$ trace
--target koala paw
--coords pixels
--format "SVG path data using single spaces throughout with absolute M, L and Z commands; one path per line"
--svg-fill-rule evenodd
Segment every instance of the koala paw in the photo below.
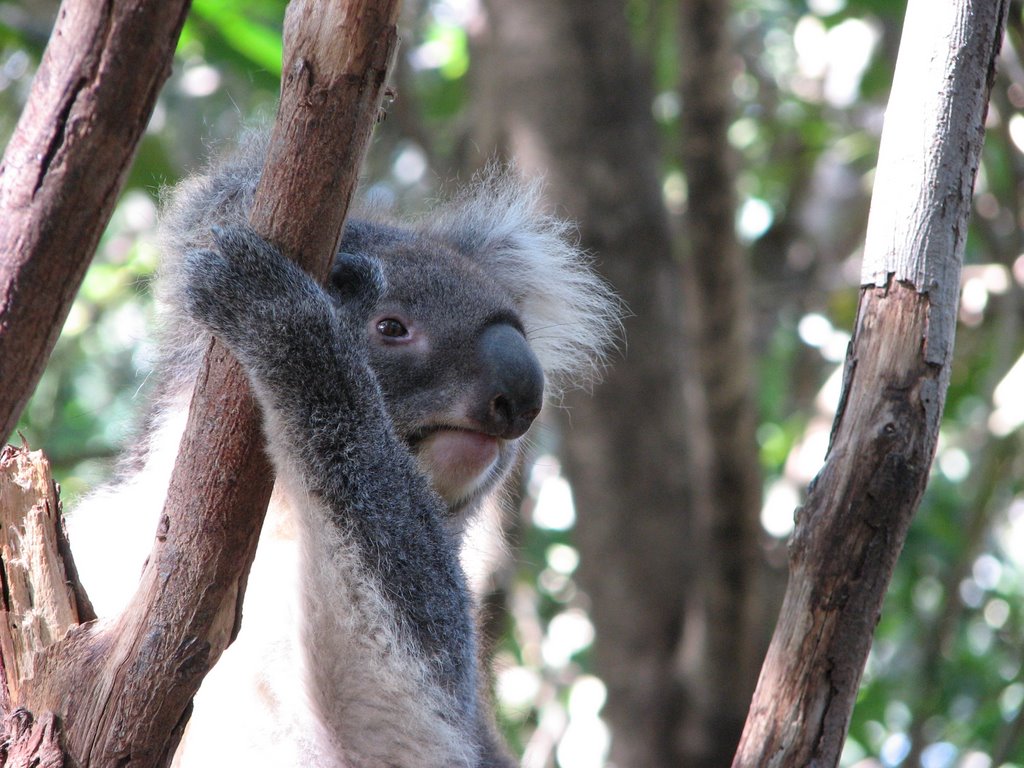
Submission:
M 230 344 L 237 338 L 263 333 L 272 334 L 280 332 L 281 321 L 297 312 L 298 308 L 314 306 L 324 301 L 323 293 L 299 267 L 285 258 L 272 246 L 247 227 L 225 227 L 212 230 L 217 249 L 196 249 L 184 254 L 182 264 L 182 283 L 181 298 L 185 313 Z

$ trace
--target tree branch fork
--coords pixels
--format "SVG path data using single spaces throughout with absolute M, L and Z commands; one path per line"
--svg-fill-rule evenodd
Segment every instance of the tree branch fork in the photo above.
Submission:
M 78 582 L 59 516 L 60 504 L 44 458 L 25 449 L 5 448 L 0 460 L 0 557 L 5 568 L 0 636 L 0 710 L 7 716 L 0 728 L 0 763 L 22 765 L 156 766 L 169 764 L 191 710 L 191 700 L 203 677 L 238 631 L 245 585 L 274 478 L 264 453 L 259 413 L 240 367 L 219 343 L 212 342 L 196 389 L 153 549 L 134 598 L 118 618 L 97 622 Z M 285 72 L 297 71 L 288 62 L 301 62 L 302 77 L 284 79 L 278 116 L 250 221 L 255 230 L 322 280 L 333 257 L 397 45 L 398 0 L 296 0 L 286 12 Z M 54 543 L 41 549 L 40 539 Z

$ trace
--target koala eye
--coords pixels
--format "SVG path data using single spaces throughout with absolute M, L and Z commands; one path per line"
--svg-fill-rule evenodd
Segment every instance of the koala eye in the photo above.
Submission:
M 381 335 L 388 338 L 403 338 L 408 336 L 409 332 L 405 325 L 399 320 L 392 318 L 385 318 L 377 322 L 376 329 Z

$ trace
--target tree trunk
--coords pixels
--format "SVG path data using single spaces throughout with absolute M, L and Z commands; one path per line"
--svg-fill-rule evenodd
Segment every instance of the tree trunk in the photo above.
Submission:
M 582 554 L 580 579 L 591 599 L 597 631 L 595 669 L 610 687 L 605 711 L 613 729 L 613 760 L 629 766 L 722 765 L 729 760 L 738 741 L 763 646 L 752 607 L 758 575 L 757 546 L 760 488 L 750 376 L 745 263 L 734 233 L 733 175 L 725 132 L 731 117 L 726 6 L 692 0 L 684 4 L 684 43 L 695 49 L 684 65 L 684 164 L 691 190 L 686 265 L 681 269 L 661 198 L 657 133 L 652 117 L 648 66 L 635 55 L 622 2 L 518 2 L 491 0 L 494 60 L 485 62 L 480 90 L 500 118 L 501 136 L 491 122 L 478 144 L 499 143 L 528 171 L 545 174 L 552 202 L 581 222 L 581 239 L 632 312 L 625 322 L 627 353 L 592 396 L 574 398 L 564 447 L 580 516 L 574 536 Z M 684 334 L 683 305 L 691 321 Z M 698 340 L 686 350 L 683 336 Z
M 0 441 L 6 440 L 40 377 L 116 201 L 138 141 L 149 120 L 161 86 L 168 77 L 175 46 L 189 6 L 188 0 L 115 0 L 103 3 L 68 0 L 61 5 L 55 26 L 32 85 L 29 100 L 0 163 L 0 382 Z
M 170 760 L 201 680 L 237 631 L 246 577 L 273 482 L 263 450 L 258 415 L 241 371 L 218 344 L 212 343 L 205 372 L 200 375 L 157 538 L 138 591 L 123 615 L 112 625 L 78 627 L 36 657 L 35 675 L 15 689 L 5 657 L 12 704 L 38 714 L 52 712 L 60 714 L 68 754 L 80 765 L 164 765 Z M 292 2 L 286 17 L 284 78 L 281 104 L 251 221 L 257 231 L 323 279 L 335 254 L 345 214 L 382 95 L 388 66 L 396 46 L 397 0 L 334 2 Z
M 697 380 L 688 410 L 691 476 L 696 533 L 691 540 L 703 556 L 697 582 L 688 589 L 686 678 L 690 704 L 683 718 L 682 761 L 686 766 L 716 768 L 727 764 L 736 750 L 768 634 L 761 629 L 778 605 L 760 612 L 761 550 L 757 543 L 760 535 L 761 479 L 757 447 L 750 336 L 750 302 L 746 256 L 736 236 L 735 157 L 726 133 L 734 118 L 731 63 L 736 54 L 727 29 L 732 6 L 719 0 L 684 0 L 679 5 L 681 125 L 681 162 L 688 188 L 684 237 L 684 298 Z
M 1009 1 L 980 0 L 910 0 L 883 134 L 867 236 L 860 303 L 845 368 L 844 390 L 825 466 L 812 485 L 806 505 L 799 511 L 791 549 L 790 580 L 780 618 L 759 681 L 734 766 L 837 765 L 883 598 L 911 519 L 923 493 L 935 447 L 950 371 L 962 256 L 973 185 L 982 145 L 984 120 Z
M 597 628 L 594 663 L 610 694 L 604 711 L 613 729 L 612 760 L 618 765 L 642 768 L 679 765 L 677 727 L 685 701 L 677 667 L 686 585 L 692 584 L 699 553 L 684 544 L 691 536 L 685 464 L 686 445 L 682 393 L 682 328 L 679 273 L 661 194 L 657 132 L 651 116 L 651 91 L 646 68 L 635 54 L 620 0 L 489 0 L 495 62 L 488 70 L 497 80 L 484 86 L 495 98 L 508 149 L 525 172 L 545 175 L 550 201 L 579 223 L 582 245 L 596 254 L 598 267 L 626 302 L 631 314 L 624 322 L 627 343 L 595 393 L 571 398 L 564 448 L 579 515 L 573 537 L 581 552 L 580 581 L 591 599 L 591 616 Z

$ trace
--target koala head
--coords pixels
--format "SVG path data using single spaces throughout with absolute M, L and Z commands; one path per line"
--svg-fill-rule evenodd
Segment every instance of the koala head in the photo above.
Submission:
M 360 288 L 350 277 L 356 261 L 369 257 L 380 266 L 386 288 L 365 323 L 369 357 L 394 427 L 456 519 L 461 518 L 507 474 L 515 459 L 519 441 L 540 412 L 544 395 L 544 370 L 528 339 L 521 307 L 505 287 L 486 274 L 486 266 L 438 239 L 405 229 L 354 220 L 347 225 L 329 284 L 332 295 L 339 303 L 353 297 L 345 295 Z
M 346 225 L 329 289 L 338 302 L 347 299 L 346 255 L 372 258 L 379 267 L 387 287 L 365 328 L 370 358 L 394 425 L 452 512 L 461 518 L 502 479 L 513 462 L 517 447 L 544 400 L 557 402 L 564 389 L 587 385 L 598 378 L 617 336 L 622 306 L 576 245 L 573 224 L 545 212 L 539 181 L 523 182 L 512 169 L 495 166 L 484 171 L 450 199 L 426 211 L 420 219 L 395 220 L 387 213 L 367 207 Z M 156 293 L 161 305 L 171 308 L 164 323 L 166 392 L 189 391 L 205 346 L 205 338 L 173 312 L 177 257 L 191 249 L 208 247 L 211 227 L 245 223 L 262 164 L 265 140 L 252 140 L 207 173 L 183 182 L 164 207 L 161 238 L 165 259 Z

